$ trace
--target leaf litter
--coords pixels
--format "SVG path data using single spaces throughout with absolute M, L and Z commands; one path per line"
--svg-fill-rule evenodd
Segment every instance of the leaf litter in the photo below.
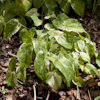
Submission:
M 40 100 L 83 100 L 81 99 L 88 100 L 92 100 L 96 97 L 100 95 L 100 69 L 98 69 L 98 73 L 99 75 L 98 77 L 94 77 L 91 75 L 86 75 L 85 73 L 79 72 L 78 76 L 83 78 L 84 82 L 86 82 L 86 86 L 84 87 L 78 87 L 71 83 L 71 87 L 68 87 L 63 83 L 60 89 L 56 91 L 53 89 L 52 89 L 47 85 L 40 80 L 36 75 L 34 69 L 34 64 L 33 66 L 34 61 L 31 61 L 31 63 L 27 69 L 27 78 L 25 83 L 22 83 L 22 82 L 18 80 L 20 87 L 16 88 L 13 88 L 8 86 L 6 80 L 5 82 L 6 74 L 6 73 L 9 69 L 9 62 L 11 58 L 11 57 L 16 56 L 18 49 L 20 45 L 21 44 L 18 36 L 16 35 L 13 36 L 13 37 L 9 39 L 5 39 L 3 40 L 1 36 L 0 39 L 0 100 L 31 100 L 35 99 Z M 87 15 L 86 14 L 84 18 L 78 18 L 79 22 L 82 23 L 82 24 L 86 31 L 90 34 L 92 41 L 94 41 L 96 44 L 97 49 L 100 53 L 100 19 L 89 18 L 91 17 Z M 98 67 L 95 63 L 94 59 L 92 59 L 92 63 L 97 67 Z

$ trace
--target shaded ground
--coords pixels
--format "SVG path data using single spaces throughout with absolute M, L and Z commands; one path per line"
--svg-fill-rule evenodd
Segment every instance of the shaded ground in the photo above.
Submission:
M 25 84 L 19 81 L 18 82 L 20 86 L 19 88 L 12 88 L 8 86 L 5 80 L 6 76 L 6 72 L 9 70 L 8 65 L 10 60 L 12 56 L 15 56 L 20 45 L 21 44 L 18 36 L 16 35 L 14 35 L 11 39 L 7 39 L 3 40 L 1 36 L 0 39 L 0 100 L 34 100 L 34 93 L 36 93 L 36 96 L 37 100 L 78 100 L 93 100 L 93 98 L 99 96 L 100 94 L 100 69 L 98 69 L 99 76 L 98 77 L 94 77 L 91 75 L 87 75 L 84 73 L 79 72 L 79 76 L 83 78 L 86 83 L 86 87 L 80 88 L 72 84 L 70 88 L 69 89 L 66 85 L 62 84 L 61 88 L 57 91 L 50 89 L 50 87 L 42 82 L 40 79 L 39 80 L 35 74 L 33 63 L 33 60 L 31 63 L 29 67 L 28 69 L 27 67 L 27 78 Z M 86 13 L 84 18 L 78 18 L 79 22 L 82 23 L 82 24 L 86 31 L 90 34 L 92 41 L 96 42 L 97 46 L 97 49 L 100 53 L 100 19 L 98 19 L 90 18 L 90 15 L 87 13 Z M 98 67 L 95 63 L 94 59 L 93 58 L 92 63 L 97 67 Z M 3 93 L 4 92 L 6 93 Z

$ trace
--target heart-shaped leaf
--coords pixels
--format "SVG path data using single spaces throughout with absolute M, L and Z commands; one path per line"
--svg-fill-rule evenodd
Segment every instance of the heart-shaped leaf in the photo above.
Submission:
M 73 78 L 75 75 L 75 71 L 72 66 L 73 66 L 74 61 L 72 62 L 70 62 L 70 59 L 72 58 L 68 58 L 67 60 L 66 56 L 65 58 L 63 54 L 59 54 L 58 56 L 54 54 L 50 53 L 50 54 L 47 58 L 52 61 L 54 65 L 64 76 L 67 82 L 68 88 L 70 85 L 70 83 Z
M 38 77 L 45 82 L 45 75 L 48 71 L 45 65 L 45 59 L 43 51 L 39 51 L 36 56 L 36 58 L 34 62 L 34 66 L 35 72 Z
M 4 34 L 3 38 L 6 39 L 4 38 L 9 38 L 13 35 L 18 32 L 21 27 L 21 25 L 17 19 L 11 19 L 11 20 L 7 22 L 5 27 L 4 28 Z
M 67 41 L 66 36 L 65 38 L 65 33 L 60 31 L 51 31 L 50 33 L 49 31 L 50 37 L 54 37 L 59 44 L 68 49 L 72 49 L 73 48 L 73 44 Z
M 61 86 L 62 82 L 62 78 L 59 72 L 55 70 L 56 71 L 50 72 L 49 71 L 46 75 L 46 83 L 49 84 L 50 87 L 56 90 L 58 90 Z
M 74 0 L 71 4 L 71 6 L 76 13 L 82 17 L 84 16 L 85 6 L 84 2 L 81 0 L 78 1 Z
M 70 10 L 70 4 L 67 0 L 63 0 L 65 1 L 62 1 L 59 5 L 62 11 L 68 15 Z
M 33 46 L 31 44 L 23 43 L 20 47 L 17 53 L 17 57 L 20 64 L 20 65 L 23 64 L 24 64 L 24 67 L 27 68 L 30 63 L 32 59 Z
M 84 72 L 86 73 L 94 76 L 98 76 L 98 72 L 94 65 L 88 63 L 85 65 Z
M 76 19 L 70 18 L 71 19 L 67 19 L 64 23 L 65 29 L 64 30 L 71 32 L 69 31 L 77 32 L 81 32 L 79 33 L 84 32 L 85 32 L 84 28 L 82 26 Z

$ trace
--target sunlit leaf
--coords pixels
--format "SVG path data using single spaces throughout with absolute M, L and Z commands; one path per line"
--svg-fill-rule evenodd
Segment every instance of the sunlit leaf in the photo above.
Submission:
M 85 65 L 84 72 L 91 75 L 96 76 L 98 76 L 98 74 L 97 70 L 94 65 L 88 63 L 88 64 Z
M 50 34 L 50 36 L 55 38 L 58 43 L 64 47 L 68 49 L 72 49 L 73 48 L 73 44 L 72 44 L 69 42 L 67 40 L 64 33 L 60 31 L 52 31 L 48 33 Z
M 33 14 L 31 17 L 34 22 L 35 26 L 38 26 L 42 25 L 42 20 L 40 20 L 37 16 Z
M 45 58 L 43 52 L 44 51 L 39 51 L 36 56 L 36 58 L 34 62 L 34 66 L 35 72 L 38 77 L 45 82 L 45 75 L 48 71 L 45 65 L 45 59 L 44 61 Z
M 65 29 L 63 29 L 67 31 L 80 32 L 85 32 L 84 28 L 82 26 L 76 19 L 70 18 L 71 19 L 67 19 L 64 23 Z
M 36 54 L 40 51 L 43 51 L 45 54 L 47 51 L 47 42 L 43 39 L 33 39 L 32 43 L 33 43 L 34 50 Z
M 45 29 L 50 30 L 54 30 L 55 29 L 50 23 L 46 23 L 44 26 Z
M 85 51 L 85 42 L 82 40 L 78 40 L 75 44 L 74 42 L 75 50 L 75 51 L 80 52 L 80 51 L 83 52 Z
M 17 19 L 11 19 L 11 20 L 7 22 L 5 27 L 4 28 L 4 34 L 3 38 L 6 39 L 4 38 L 9 38 L 13 35 L 18 32 L 21 27 L 21 25 Z
M 66 57 L 65 58 L 63 54 L 59 54 L 59 56 L 58 56 L 54 54 L 50 54 L 47 58 L 52 61 L 54 65 L 64 76 L 67 82 L 67 85 L 70 86 L 70 83 L 74 76 L 75 75 L 75 71 L 74 71 L 72 66 L 74 62 L 70 62 L 70 59 L 69 61 L 70 57 L 68 60 Z
M 61 86 L 62 82 L 62 78 L 59 72 L 55 70 L 56 71 L 50 72 L 49 71 L 46 75 L 46 83 L 49 84 L 50 87 L 56 90 L 58 90 Z
M 89 63 L 90 62 L 90 58 L 88 54 L 84 52 L 80 52 L 80 56 L 81 58 L 84 62 L 88 62 Z

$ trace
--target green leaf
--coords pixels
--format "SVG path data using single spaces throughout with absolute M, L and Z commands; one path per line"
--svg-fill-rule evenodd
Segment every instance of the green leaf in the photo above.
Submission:
M 54 30 L 55 29 L 50 23 L 46 23 L 44 26 L 45 29 L 50 30 Z
M 39 13 L 36 11 L 39 10 L 35 8 L 31 8 L 28 12 L 27 11 L 25 15 L 29 17 L 31 17 L 33 15 L 39 16 Z M 35 0 L 33 0 L 33 1 L 34 1 Z
M 68 49 L 72 49 L 73 48 L 73 44 L 72 44 L 69 42 L 67 40 L 65 36 L 64 32 L 58 31 L 53 31 L 49 32 L 50 36 L 55 38 L 58 43 L 64 47 Z
M 57 3 L 53 0 L 44 0 L 45 2 L 45 4 L 48 9 L 48 10 L 53 9 L 56 7 L 57 7 Z
M 0 21 L 0 37 L 3 31 L 3 24 L 1 20 Z
M 98 96 L 93 99 L 95 100 L 100 100 L 100 96 Z
M 32 0 L 21 0 L 21 4 L 26 12 L 31 8 L 32 4 Z
M 89 63 L 90 62 L 90 58 L 88 54 L 84 52 L 80 52 L 80 57 L 84 62 L 88 62 Z
M 28 43 L 32 43 L 32 36 L 31 32 L 27 32 L 23 35 L 22 40 L 23 44 L 24 42 Z
M 63 0 L 65 1 L 62 1 L 59 5 L 62 11 L 68 15 L 70 10 L 70 4 L 67 0 Z
M 84 28 L 82 26 L 76 19 L 70 18 L 71 19 L 67 19 L 64 23 L 64 29 L 62 29 L 70 32 L 70 31 L 77 32 L 81 32 L 79 33 L 84 32 L 85 32 Z
M 17 53 L 17 57 L 20 64 L 24 64 L 24 67 L 27 68 L 30 63 L 32 59 L 33 46 L 30 44 L 23 43 L 20 47 Z
M 81 87 L 85 86 L 85 82 L 81 79 L 83 78 L 78 77 L 74 77 L 72 81 L 73 81 L 74 84 L 80 87 Z
M 12 57 L 9 64 L 9 68 L 11 72 L 14 71 L 15 71 L 16 61 L 16 57 Z
M 50 87 L 56 90 L 58 90 L 61 86 L 62 82 L 62 78 L 59 72 L 55 70 L 56 71 L 50 72 L 49 71 L 46 75 L 46 83 L 49 84 Z
M 40 36 L 40 38 L 46 36 L 48 31 L 46 29 L 42 29 L 40 30 L 36 30 L 36 32 L 39 38 Z
M 77 0 L 79 1 L 74 0 L 71 4 L 71 6 L 76 13 L 82 17 L 84 16 L 85 6 L 84 2 L 81 0 Z
M 42 25 L 42 20 L 39 19 L 36 15 L 32 15 L 31 18 L 34 22 L 35 26 L 38 26 Z
M 28 30 L 25 28 L 24 28 L 20 31 L 19 35 L 22 42 L 22 39 L 26 32 L 27 34 Z
M 13 9 L 12 9 L 14 14 L 18 16 L 24 16 L 26 12 L 22 5 L 20 4 L 22 3 L 16 3 L 13 5 Z
M 19 22 L 25 26 L 27 26 L 27 24 L 26 19 L 22 16 L 21 15 L 19 19 L 18 17 Z
M 26 69 L 24 65 L 22 63 L 21 65 L 17 67 L 16 72 L 16 74 L 18 78 L 19 79 L 23 82 L 25 83 L 26 75 Z
M 100 68 L 100 53 L 99 53 L 96 59 L 96 63 Z
M 39 51 L 36 56 L 36 58 L 34 62 L 34 66 L 35 72 L 38 77 L 45 82 L 46 80 L 45 79 L 45 75 L 48 71 L 45 65 L 45 59 L 43 51 Z
M 38 3 L 37 0 L 33 0 L 33 4 L 34 8 L 35 8 L 39 9 L 42 5 L 44 2 L 44 0 L 38 0 Z
M 55 0 L 60 4 L 62 1 L 63 0 Z
M 83 73 L 85 67 L 84 63 L 85 62 L 79 61 L 79 66 Z
M 70 18 L 64 13 L 61 13 L 57 15 L 58 22 L 59 20 L 61 24 L 62 23 L 63 23 L 68 19 Z
M 17 19 L 11 19 L 11 20 L 7 22 L 5 27 L 4 28 L 4 34 L 3 38 L 6 39 L 4 38 L 9 38 L 13 35 L 18 32 L 21 27 L 21 25 Z
M 64 30 L 65 28 L 66 27 L 62 24 L 68 19 L 69 19 L 69 17 L 63 13 L 62 13 L 58 15 L 57 14 L 57 19 L 54 19 L 52 22 L 55 27 L 59 29 Z
M 70 58 L 67 59 L 66 57 L 65 58 L 63 54 L 60 54 L 58 56 L 54 54 L 51 53 L 47 58 L 50 60 L 51 60 L 56 68 L 59 70 L 64 76 L 67 82 L 68 88 L 70 86 L 70 83 L 73 78 L 75 76 L 75 70 L 73 69 L 74 66 L 73 65 L 74 62 L 72 62 L 70 61 Z M 73 67 L 72 66 L 73 66 Z
M 93 57 L 95 50 L 94 52 L 94 48 L 92 44 L 88 43 L 87 43 L 85 47 L 86 51 L 86 52 L 90 57 L 91 59 Z
M 84 72 L 91 75 L 96 76 L 98 76 L 98 74 L 97 70 L 94 65 L 88 63 L 88 64 L 85 65 Z
M 58 44 L 55 44 L 51 45 L 51 46 L 49 50 L 49 52 L 56 54 L 58 54 L 58 53 L 60 49 Z
M 82 40 L 78 40 L 75 44 L 74 42 L 75 50 L 75 51 L 80 52 L 80 51 L 83 52 L 85 51 L 85 42 Z
M 43 39 L 33 39 L 32 43 L 33 43 L 34 50 L 36 54 L 40 51 L 43 51 L 45 54 L 47 51 L 47 42 Z
M 9 86 L 14 87 L 18 87 L 18 84 L 17 79 L 15 73 L 16 72 L 12 72 L 10 71 L 6 73 L 6 80 Z

